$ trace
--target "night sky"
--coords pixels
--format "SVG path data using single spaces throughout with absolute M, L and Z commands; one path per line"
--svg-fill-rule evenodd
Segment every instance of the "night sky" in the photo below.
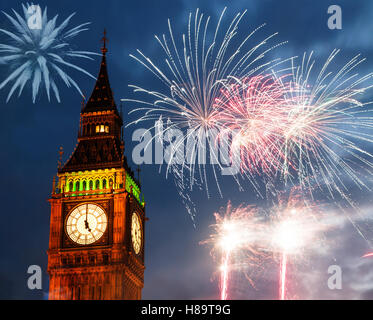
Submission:
M 324 60 L 334 48 L 342 48 L 342 53 L 337 61 L 346 62 L 360 52 L 367 60 L 359 71 L 366 73 L 373 70 L 373 41 L 372 1 L 239 0 L 229 1 L 176 0 L 172 1 L 96 1 L 36 1 L 43 8 L 47 5 L 49 19 L 58 13 L 60 21 L 76 11 L 70 26 L 91 22 L 88 30 L 73 40 L 72 44 L 79 50 L 99 52 L 103 30 L 106 28 L 109 41 L 107 59 L 110 82 L 118 106 L 121 98 L 136 98 L 128 84 L 163 90 L 155 78 L 128 55 L 140 49 L 157 61 L 164 59 L 153 35 L 167 33 L 167 19 L 171 18 L 175 34 L 182 34 L 185 30 L 189 12 L 199 8 L 216 22 L 224 6 L 228 7 L 225 19 L 230 21 L 236 13 L 248 9 L 247 14 L 240 27 L 249 32 L 263 23 L 267 23 L 261 34 L 265 36 L 279 31 L 275 42 L 289 41 L 287 45 L 276 50 L 276 56 L 283 58 L 314 50 L 316 57 Z M 61 103 L 57 103 L 53 96 L 49 103 L 44 91 L 39 95 L 36 104 L 32 103 L 30 88 L 26 88 L 20 98 L 14 97 L 6 104 L 9 85 L 0 91 L 2 118 L 0 129 L 1 157 L 1 172 L 0 293 L 1 299 L 45 299 L 48 291 L 47 258 L 50 207 L 48 201 L 52 188 L 52 180 L 57 171 L 58 149 L 62 145 L 65 152 L 63 158 L 65 162 L 76 145 L 82 97 L 72 88 L 67 88 L 60 82 Z M 146 228 L 144 299 L 214 299 L 220 297 L 216 277 L 217 266 L 210 254 L 211 247 L 199 243 L 209 237 L 214 219 L 213 213 L 218 211 L 230 201 L 236 206 L 242 203 L 261 205 L 249 184 L 244 185 L 244 191 L 240 191 L 230 176 L 219 179 L 223 192 L 222 199 L 212 183 L 209 198 L 204 190 L 192 192 L 197 211 L 194 225 L 179 197 L 172 178 L 166 179 L 164 169 L 160 173 L 157 165 L 144 165 L 140 177 L 146 202 L 146 214 L 149 218 Z M 298 297 L 304 299 L 373 299 L 373 260 L 360 260 L 361 256 L 370 250 L 368 245 L 348 222 L 327 236 L 329 246 L 303 264 L 294 280 Z M 236 299 L 277 299 L 277 272 L 275 267 L 257 280 L 255 289 L 237 276 L 232 279 L 232 290 Z M 27 287 L 27 267 L 34 264 L 41 265 L 43 272 L 43 289 L 31 291 Z M 327 267 L 333 264 L 339 264 L 343 270 L 343 289 L 331 291 L 327 286 Z M 329 30 L 327 26 L 327 7 L 336 3 L 342 7 L 343 30 Z M 371 194 L 367 191 L 352 190 L 352 196 L 369 218 L 371 210 Z M 86 95 L 90 95 L 94 85 L 94 80 L 73 70 L 71 74 Z M 100 57 L 92 61 L 81 60 L 76 62 L 95 76 L 99 72 Z M 22 13 L 21 1 L 2 0 L 1 10 L 10 14 L 12 9 Z M 126 154 L 130 164 L 132 147 L 131 136 L 136 125 L 125 130 Z M 128 123 L 133 117 L 126 114 L 133 106 L 124 104 L 124 122 Z M 7 29 L 11 27 L 5 16 L 1 15 L 0 28 Z M 7 67 L 0 64 L 0 82 L 6 77 Z M 0 34 L 0 43 L 7 41 L 6 35 Z

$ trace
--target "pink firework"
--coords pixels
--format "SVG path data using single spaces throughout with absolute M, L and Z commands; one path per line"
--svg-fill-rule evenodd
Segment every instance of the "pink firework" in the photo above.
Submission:
M 211 235 L 210 239 L 202 243 L 214 243 L 213 255 L 220 260 L 220 297 L 223 301 L 229 298 L 229 285 L 231 272 L 235 271 L 236 265 L 240 265 L 243 260 L 254 272 L 269 253 L 258 250 L 264 237 L 265 224 L 262 217 L 259 213 L 259 210 L 251 206 L 241 206 L 237 208 L 233 208 L 229 202 L 226 209 L 223 214 L 215 213 L 216 223 L 214 226 L 215 233 Z M 250 283 L 253 284 L 248 271 L 245 274 Z
M 214 121 L 219 124 L 220 136 L 232 135 L 233 145 L 232 151 L 240 154 L 242 172 L 252 176 L 257 175 L 271 178 L 280 177 L 291 185 L 298 185 L 311 192 L 317 189 L 325 190 L 333 199 L 337 194 L 349 201 L 346 181 L 353 183 L 361 188 L 370 189 L 366 177 L 373 175 L 373 155 L 367 147 L 373 143 L 372 127 L 373 123 L 371 101 L 365 101 L 367 91 L 372 88 L 373 72 L 361 77 L 352 73 L 363 60 L 356 56 L 336 71 L 329 68 L 339 51 L 334 49 L 323 66 L 318 66 L 311 55 L 304 54 L 300 65 L 292 64 L 292 74 L 279 77 L 275 74 L 228 79 L 220 93 L 215 99 L 214 110 Z
M 362 256 L 363 258 L 372 257 L 373 257 L 373 252 L 369 253 L 368 253 Z
M 227 296 L 229 275 L 229 261 L 230 251 L 226 250 L 224 251 L 222 261 L 223 259 L 221 274 L 221 280 L 220 284 L 221 290 L 221 300 L 227 300 Z
M 214 106 L 217 111 L 216 119 L 220 122 L 223 129 L 220 134 L 221 137 L 228 134 L 232 134 L 233 149 L 232 152 L 239 151 L 241 158 L 241 167 L 243 171 L 248 171 L 253 174 L 267 174 L 276 172 L 283 161 L 284 155 L 280 143 L 287 124 L 287 111 L 283 102 L 285 95 L 288 90 L 284 77 L 278 78 L 272 75 L 259 75 L 248 78 L 241 79 L 234 79 L 234 83 L 227 85 L 222 89 L 219 97 L 215 99 L 215 104 Z
M 285 300 L 286 296 L 286 284 L 287 266 L 287 256 L 286 252 L 283 252 L 282 254 L 280 266 L 280 273 L 279 280 L 280 278 L 279 285 L 279 296 L 280 300 Z

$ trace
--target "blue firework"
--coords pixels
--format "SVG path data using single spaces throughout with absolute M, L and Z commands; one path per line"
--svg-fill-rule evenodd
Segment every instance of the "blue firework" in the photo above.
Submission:
M 7 102 L 18 88 L 18 97 L 20 96 L 26 84 L 31 84 L 32 96 L 33 103 L 34 103 L 41 87 L 44 87 L 49 101 L 52 91 L 59 103 L 60 97 L 59 90 L 57 86 L 57 80 L 64 82 L 67 87 L 75 87 L 78 92 L 83 95 L 77 83 L 65 71 L 66 67 L 77 70 L 95 79 L 91 74 L 70 61 L 75 58 L 83 58 L 92 60 L 91 55 L 97 55 L 96 53 L 85 51 L 77 51 L 72 49 L 70 41 L 80 33 L 87 30 L 88 23 L 84 23 L 72 28 L 67 28 L 71 19 L 76 14 L 74 13 L 69 16 L 59 25 L 57 25 L 57 15 L 52 19 L 47 19 L 47 7 L 42 13 L 40 10 L 40 28 L 30 28 L 29 23 L 30 14 L 28 11 L 31 6 L 22 4 L 24 16 L 24 18 L 13 9 L 14 17 L 4 12 L 3 13 L 8 19 L 12 26 L 12 31 L 0 29 L 0 32 L 4 34 L 9 41 L 8 43 L 0 43 L 0 64 L 6 64 L 10 70 L 5 80 L 1 81 L 0 88 L 1 89 L 8 85 L 11 86 L 7 98 Z

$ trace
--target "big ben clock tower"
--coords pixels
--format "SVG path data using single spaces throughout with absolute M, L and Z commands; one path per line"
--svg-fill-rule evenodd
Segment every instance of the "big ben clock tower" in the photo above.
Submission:
M 81 111 L 77 145 L 71 156 L 64 165 L 60 165 L 58 171 L 58 183 L 54 185 L 52 195 L 49 201 L 51 205 L 50 230 L 48 257 L 48 271 L 50 278 L 49 299 L 65 300 L 102 299 L 140 299 L 144 276 L 144 239 L 145 205 L 139 185 L 127 163 L 124 153 L 124 144 L 121 133 L 123 124 L 122 118 L 117 109 L 109 83 L 106 59 L 106 36 L 103 37 L 102 59 L 99 74 L 93 92 Z

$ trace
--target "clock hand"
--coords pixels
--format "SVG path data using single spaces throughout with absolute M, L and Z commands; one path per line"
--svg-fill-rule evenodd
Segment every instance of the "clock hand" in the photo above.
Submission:
M 85 222 L 85 227 L 90 233 L 91 231 L 90 227 L 89 229 L 89 224 L 87 220 L 83 221 Z
M 85 223 L 85 227 L 90 233 L 91 231 L 90 227 L 89 229 L 88 214 L 88 203 L 86 206 L 86 220 L 84 221 Z

